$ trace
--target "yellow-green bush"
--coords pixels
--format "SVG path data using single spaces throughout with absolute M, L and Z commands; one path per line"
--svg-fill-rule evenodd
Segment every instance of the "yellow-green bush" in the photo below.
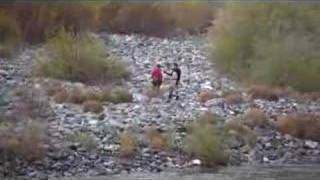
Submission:
M 68 140 L 74 143 L 78 143 L 88 151 L 91 151 L 89 152 L 96 150 L 97 146 L 97 143 L 93 136 L 87 133 L 81 132 L 75 132 L 75 133 L 68 136 L 67 137 Z
M 307 4 L 298 6 L 291 4 L 267 3 L 257 3 L 255 4 L 228 4 L 219 14 L 215 26 L 211 32 L 209 38 L 212 42 L 212 47 L 211 52 L 212 58 L 217 66 L 222 72 L 226 72 L 241 80 L 250 81 L 254 81 L 258 83 L 270 85 L 288 85 L 300 91 L 316 91 L 320 89 L 320 54 L 318 50 L 320 42 L 320 23 L 319 19 L 320 15 L 320 6 Z
M 34 67 L 34 74 L 36 75 L 61 79 L 91 83 L 96 82 L 104 82 L 114 80 L 125 77 L 129 74 L 125 66 L 115 58 L 106 53 L 107 50 L 104 45 L 102 40 L 88 33 L 83 33 L 75 35 L 66 32 L 62 30 L 58 34 L 57 36 L 51 39 L 45 44 L 45 48 L 39 52 L 36 58 L 37 60 Z
M 190 155 L 200 159 L 203 163 L 204 166 L 211 166 L 225 164 L 228 162 L 228 157 L 226 153 L 226 138 L 224 130 L 220 129 L 219 126 L 220 119 L 218 116 L 209 113 L 204 115 L 197 120 L 193 123 L 191 125 L 188 129 L 187 136 L 184 143 L 184 150 Z

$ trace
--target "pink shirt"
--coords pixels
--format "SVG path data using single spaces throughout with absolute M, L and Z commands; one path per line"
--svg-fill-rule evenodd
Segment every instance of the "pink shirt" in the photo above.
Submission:
M 154 67 L 152 70 L 151 74 L 153 79 L 162 80 L 163 77 L 161 69 L 157 67 Z

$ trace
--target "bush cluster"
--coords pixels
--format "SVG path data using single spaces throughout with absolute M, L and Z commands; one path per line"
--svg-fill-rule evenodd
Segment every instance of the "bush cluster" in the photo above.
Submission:
M 226 152 L 226 146 L 227 146 L 226 142 L 227 140 L 226 135 L 221 125 L 218 124 L 221 122 L 221 118 L 211 113 L 207 113 L 202 116 L 189 126 L 186 137 L 184 143 L 184 151 L 190 155 L 201 160 L 204 166 L 210 166 L 226 164 L 228 161 L 228 155 Z
M 149 35 L 168 35 L 178 28 L 191 33 L 203 31 L 209 26 L 213 15 L 212 7 L 206 3 L 194 2 L 175 2 L 165 3 L 153 2 L 137 3 L 108 1 L 110 2 L 87 2 L 53 3 L 48 4 L 44 3 L 20 2 L 8 2 L 0 6 L 0 24 L 3 16 L 8 23 L 4 24 L 4 29 L 9 28 L 13 26 L 21 32 L 21 39 L 30 43 L 37 43 L 45 40 L 56 33 L 62 28 L 74 33 L 78 33 L 82 31 L 89 31 L 108 30 L 115 33 L 143 33 Z
M 210 26 L 213 15 L 213 7 L 206 3 L 194 2 L 162 3 L 156 2 L 152 3 L 137 3 L 133 4 L 127 3 L 110 3 L 102 7 L 101 16 L 102 25 L 108 25 L 111 31 L 117 33 L 140 33 L 157 36 L 163 36 L 170 35 L 178 29 L 187 33 L 198 33 L 204 31 L 206 27 Z
M 210 39 L 212 43 L 211 54 L 215 64 L 222 72 L 226 72 L 233 76 L 245 81 L 251 81 L 261 84 L 283 86 L 290 86 L 301 91 L 316 91 L 320 90 L 320 62 L 319 45 L 320 25 L 319 19 L 320 9 L 320 5 L 301 5 L 297 6 L 292 4 L 278 3 L 257 3 L 252 5 L 234 4 L 228 4 L 218 15 L 215 25 L 210 33 Z
M 120 62 L 115 58 L 106 53 L 105 47 L 102 40 L 88 33 L 74 34 L 61 30 L 57 35 L 51 39 L 44 45 L 44 49 L 37 54 L 36 58 L 36 62 L 34 66 L 34 74 L 40 76 L 49 77 L 59 79 L 64 79 L 73 81 L 77 81 L 89 83 L 93 83 L 110 81 L 125 77 L 128 75 L 125 65 Z
M 316 114 L 296 113 L 292 113 L 285 116 L 279 117 L 277 123 L 276 121 L 276 126 L 279 131 L 285 134 L 288 134 L 298 138 L 314 140 L 315 141 L 320 141 L 320 116 Z

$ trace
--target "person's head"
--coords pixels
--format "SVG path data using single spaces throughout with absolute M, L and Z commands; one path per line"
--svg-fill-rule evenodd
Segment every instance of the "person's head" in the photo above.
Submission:
M 177 63 L 173 63 L 174 67 L 174 68 L 178 68 L 178 64 Z
M 159 64 L 155 65 L 159 68 L 161 68 L 161 65 Z

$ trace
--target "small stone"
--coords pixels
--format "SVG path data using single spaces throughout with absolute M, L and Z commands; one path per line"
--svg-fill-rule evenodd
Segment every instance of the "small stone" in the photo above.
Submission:
M 267 157 L 263 157 L 263 162 L 269 162 L 269 159 Z
M 318 145 L 320 143 L 317 142 L 307 140 L 306 142 L 305 140 L 305 144 L 308 148 L 315 149 Z
M 197 166 L 201 165 L 201 160 L 197 159 L 193 159 L 195 160 L 192 160 L 191 164 Z

